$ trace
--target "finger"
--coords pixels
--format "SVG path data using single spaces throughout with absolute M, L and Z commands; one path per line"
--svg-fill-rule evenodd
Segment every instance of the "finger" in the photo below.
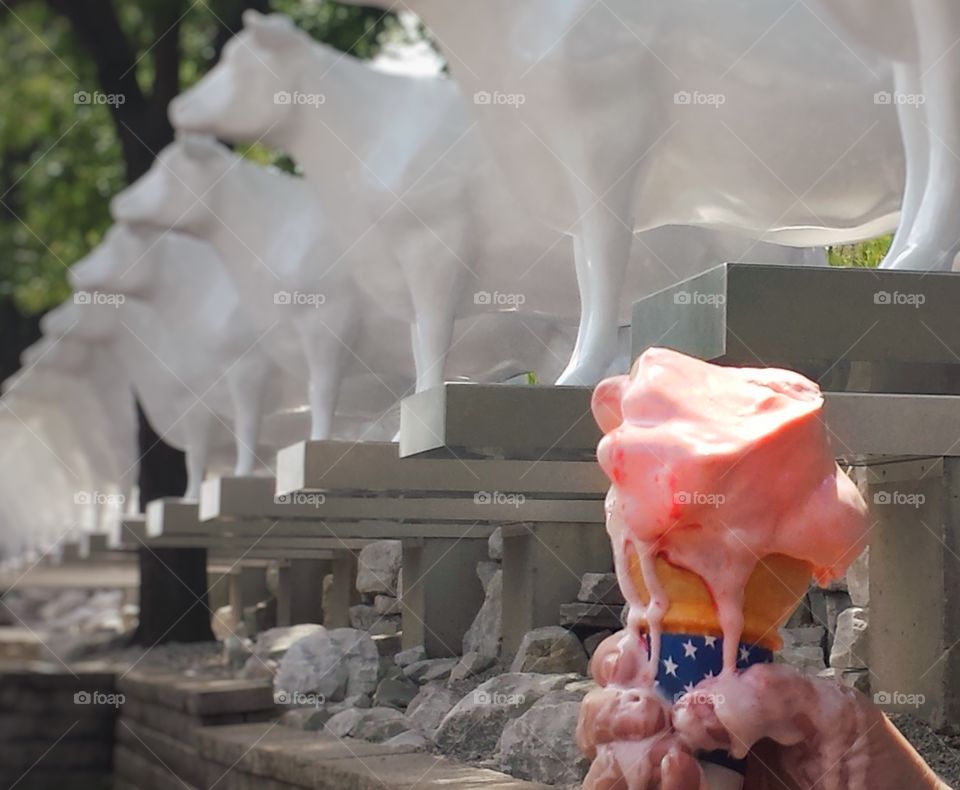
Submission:
M 621 641 L 624 635 L 623 630 L 606 638 L 597 648 L 594 653 L 589 666 L 590 672 L 596 682 L 601 686 L 607 686 L 614 675 L 616 667 L 621 655 Z
M 702 771 L 696 759 L 690 754 L 675 748 L 669 751 L 663 758 L 660 766 L 662 790 L 699 790 L 703 787 L 705 782 Z
M 577 743 L 588 758 L 593 758 L 598 745 L 620 741 L 638 741 L 653 737 L 665 731 L 669 724 L 669 711 L 665 701 L 653 690 L 643 689 L 622 690 L 614 688 L 597 689 L 587 695 L 582 703 L 577 731 Z
M 618 763 L 612 750 L 608 749 L 601 749 L 594 760 L 582 785 L 582 790 L 628 790 L 629 786 Z

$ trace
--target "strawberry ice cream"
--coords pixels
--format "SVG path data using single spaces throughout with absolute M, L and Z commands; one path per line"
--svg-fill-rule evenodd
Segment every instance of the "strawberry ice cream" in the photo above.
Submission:
M 667 349 L 651 348 L 637 360 L 630 374 L 603 381 L 594 392 L 593 412 L 605 435 L 598 446 L 598 460 L 612 483 L 607 502 L 607 520 L 620 582 L 631 609 L 630 630 L 650 632 L 651 667 L 655 671 L 661 626 L 687 602 L 670 599 L 679 575 L 682 590 L 701 584 L 713 622 L 700 622 L 702 632 L 715 631 L 724 637 L 724 672 L 735 669 L 738 646 L 744 634 L 747 589 L 756 609 L 800 586 L 800 596 L 811 574 L 822 584 L 841 576 L 866 545 L 867 508 L 855 486 L 835 462 L 822 418 L 823 398 L 817 385 L 795 372 L 773 369 L 742 369 L 713 365 Z M 776 628 L 800 600 L 787 594 L 787 611 L 777 611 L 763 628 L 762 617 L 752 620 L 750 638 L 777 646 Z

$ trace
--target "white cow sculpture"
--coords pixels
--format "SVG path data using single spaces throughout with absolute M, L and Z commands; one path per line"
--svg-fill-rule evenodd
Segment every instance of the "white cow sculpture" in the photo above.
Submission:
M 599 376 L 612 361 L 617 324 L 627 320 L 630 302 L 724 260 L 806 263 L 823 259 L 706 230 L 690 231 L 689 236 L 658 223 L 634 245 L 627 286 L 616 291 L 599 282 L 601 273 L 583 276 L 589 262 L 582 254 L 578 300 L 570 247 L 556 230 L 547 230 L 516 202 L 470 117 L 470 109 L 457 85 L 446 79 L 387 74 L 314 41 L 281 15 L 263 16 L 251 11 L 244 15 L 246 28 L 225 48 L 222 60 L 200 83 L 171 103 L 171 119 L 178 128 L 206 132 L 235 141 L 259 139 L 285 150 L 303 167 L 325 204 L 338 216 L 337 227 L 350 230 L 349 244 L 374 247 L 369 253 L 378 263 L 393 250 L 409 286 L 420 360 L 431 375 L 418 375 L 418 389 L 438 384 L 453 318 L 478 309 L 468 297 L 474 292 L 522 293 L 526 302 L 519 309 L 575 320 L 582 298 L 587 308 L 582 328 L 590 323 L 597 289 L 612 293 L 613 314 L 603 314 L 605 346 L 591 364 Z M 541 207 L 564 200 L 564 193 L 540 156 L 540 150 L 528 161 L 513 163 L 524 178 L 545 178 Z M 361 282 L 394 312 L 406 301 L 393 282 L 371 277 Z M 629 226 L 614 222 L 615 231 L 626 235 L 629 249 Z
M 480 0 L 455 4 L 446 0 L 378 0 L 378 6 L 416 11 L 435 34 L 455 78 L 474 99 L 473 113 L 500 162 L 502 176 L 542 222 L 578 238 L 577 268 L 584 313 L 577 348 L 561 382 L 590 384 L 602 374 L 613 346 L 618 301 L 636 233 L 665 225 L 691 225 L 728 231 L 750 238 L 798 246 L 853 242 L 894 229 L 903 191 L 903 154 L 895 108 L 877 97 L 891 95 L 893 77 L 883 59 L 855 54 L 803 4 L 785 0 L 750 2 L 615 0 Z M 883 18 L 869 3 L 857 2 L 864 10 Z

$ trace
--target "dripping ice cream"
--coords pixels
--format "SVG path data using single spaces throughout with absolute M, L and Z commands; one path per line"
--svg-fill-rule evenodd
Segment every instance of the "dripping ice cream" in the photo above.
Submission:
M 611 482 L 606 504 L 607 521 L 619 582 L 631 610 L 626 630 L 620 635 L 618 670 L 611 684 L 623 688 L 660 685 L 664 679 L 660 648 L 674 635 L 702 635 L 723 645 L 718 672 L 735 672 L 746 645 L 761 647 L 768 660 L 781 645 L 778 630 L 800 602 L 812 578 L 823 585 L 840 577 L 864 548 L 868 524 L 866 505 L 857 489 L 835 462 L 823 416 L 823 396 L 817 384 L 790 370 L 719 367 L 668 349 L 650 348 L 636 362 L 629 375 L 606 379 L 594 390 L 593 413 L 604 434 L 598 448 L 598 461 Z M 676 671 L 668 656 L 668 670 Z

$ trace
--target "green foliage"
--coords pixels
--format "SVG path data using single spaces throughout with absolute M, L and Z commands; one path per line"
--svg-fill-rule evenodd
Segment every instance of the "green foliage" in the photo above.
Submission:
M 827 248 L 830 266 L 862 268 L 876 268 L 886 255 L 892 241 L 892 236 L 886 236 L 856 244 L 840 245 Z
M 95 246 L 110 223 L 109 198 L 126 185 L 123 154 L 107 104 L 75 104 L 76 91 L 99 91 L 96 71 L 87 51 L 81 48 L 68 22 L 41 0 L 29 0 L 0 10 L 0 131 L 0 298 L 11 296 L 24 314 L 41 312 L 63 300 L 69 293 L 66 278 L 69 267 Z M 380 10 L 341 5 L 329 0 L 272 0 L 272 9 L 290 14 L 298 24 L 320 40 L 361 57 L 373 57 L 384 38 L 400 30 L 395 17 Z M 206 4 L 191 4 L 179 26 L 181 84 L 186 87 L 198 80 L 216 61 L 217 41 L 227 34 L 221 21 L 231 15 L 227 11 L 250 5 L 242 0 L 207 0 Z M 175 0 L 129 0 L 114 4 L 130 47 L 137 55 L 136 78 L 142 90 L 149 94 L 154 79 L 154 43 L 167 29 L 153 29 L 157 9 Z M 292 170 L 291 161 L 259 145 L 239 149 L 254 159 Z

